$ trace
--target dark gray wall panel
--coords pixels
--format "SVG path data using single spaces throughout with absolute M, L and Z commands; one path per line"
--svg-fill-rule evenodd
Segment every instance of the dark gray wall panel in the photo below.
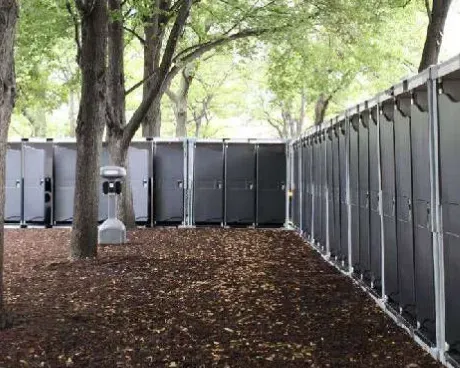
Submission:
M 377 117 L 373 115 L 370 120 L 369 129 L 369 187 L 370 209 L 370 245 L 371 267 L 371 277 L 375 288 L 381 286 L 382 264 L 381 231 L 381 220 L 379 210 L 379 175 L 378 142 L 378 134 Z
M 415 282 L 416 294 L 416 308 L 417 320 L 421 325 L 421 332 L 425 334 L 428 339 L 434 342 L 435 336 L 435 308 L 434 275 L 433 256 L 432 235 L 430 227 L 431 201 L 429 145 L 429 122 L 428 113 L 420 110 L 418 106 L 413 105 L 411 111 L 411 134 L 413 171 L 414 239 Z
M 319 137 L 315 136 L 313 141 L 312 152 L 312 167 L 313 177 L 312 177 L 314 189 L 314 195 L 313 199 L 314 201 L 313 224 L 314 225 L 313 232 L 314 238 L 316 242 L 321 242 L 321 206 L 320 167 L 321 164 L 320 159 L 320 148 Z
M 451 352 L 460 353 L 460 299 L 459 295 L 460 285 L 460 167 L 459 162 L 460 150 L 459 146 L 460 138 L 460 128 L 458 124 L 458 119 L 460 115 L 460 103 L 452 101 L 448 95 L 444 94 L 439 96 L 440 157 L 441 161 L 441 192 L 443 224 L 445 275 L 446 307 L 446 339 L 450 347 Z
M 300 228 L 300 191 L 299 180 L 300 182 L 299 173 L 299 159 L 300 155 L 299 144 L 295 143 L 293 146 L 294 161 L 293 170 L 293 178 L 294 188 L 292 201 L 293 221 L 294 225 L 298 228 Z
M 153 162 L 154 184 L 154 206 L 153 210 L 154 214 L 154 221 L 157 223 L 180 223 L 183 221 L 184 209 L 183 203 L 184 195 L 184 154 L 182 142 L 155 142 Z
M 194 178 L 195 182 L 194 191 L 194 222 L 199 223 L 219 224 L 224 222 L 223 216 L 224 172 L 224 148 L 223 143 L 211 143 L 197 142 L 195 149 L 195 167 Z
M 359 126 L 359 204 L 360 208 L 359 221 L 360 262 L 360 270 L 362 275 L 367 278 L 370 278 L 370 270 L 371 266 L 370 253 L 370 211 L 369 207 L 370 203 L 369 192 L 369 132 L 368 128 L 370 120 L 368 114 L 365 114 Z
M 329 228 L 325 231 L 329 231 L 329 240 L 331 256 L 335 257 L 338 255 L 339 249 L 337 242 L 337 237 L 335 225 L 336 220 L 335 215 L 334 180 L 334 159 L 333 136 L 333 132 L 328 132 L 326 136 L 326 183 L 328 196 L 327 199 L 327 213 L 329 224 Z
M 385 256 L 385 292 L 389 299 L 397 301 L 399 296 L 398 265 L 398 253 L 396 235 L 396 200 L 395 177 L 395 153 L 394 130 L 393 116 L 394 108 L 393 104 L 387 108 L 391 108 L 391 117 L 385 114 L 381 114 L 380 119 L 381 157 L 383 217 L 383 225 L 385 248 L 384 246 Z
M 257 225 L 282 225 L 285 221 L 285 194 L 286 162 L 285 144 L 258 144 L 257 154 Z
M 327 140 L 325 133 L 323 133 L 321 143 L 320 160 L 321 164 L 320 168 L 321 172 L 321 218 L 321 231 L 322 245 L 325 249 L 327 240 L 327 207 L 328 203 L 327 192 L 327 157 L 326 151 L 327 147 L 326 138 Z
M 255 223 L 255 165 L 256 153 L 254 144 L 238 143 L 228 143 L 226 150 L 226 174 L 225 178 L 226 182 L 226 222 L 229 224 L 238 224 L 249 225 Z M 300 202 L 297 201 L 297 207 Z M 298 168 L 298 160 L 296 166 Z
M 72 222 L 73 218 L 74 192 L 75 188 L 76 153 L 76 147 L 75 143 L 60 143 L 54 145 L 54 217 L 56 222 L 63 223 Z
M 411 320 L 415 318 L 415 284 L 413 228 L 412 201 L 412 153 L 410 123 L 411 125 L 410 116 L 404 116 L 398 109 L 395 113 L 395 173 L 396 177 L 397 229 L 398 268 L 399 294 L 397 300 L 402 311 L 408 314 Z
M 22 164 L 21 143 L 9 143 L 8 146 L 6 156 L 5 192 L 5 222 L 19 223 L 21 221 L 22 181 Z
M 346 183 L 347 173 L 346 161 L 347 153 L 347 133 L 345 129 L 344 121 L 343 126 L 340 130 L 339 128 L 338 145 L 339 143 L 338 156 L 339 170 L 338 175 L 339 185 L 340 207 L 339 211 L 340 217 L 340 246 L 343 263 L 348 265 L 348 211 L 346 194 L 347 196 L 347 181 Z
M 352 266 L 357 274 L 361 272 L 360 247 L 360 234 L 359 227 L 360 213 L 360 201 L 359 168 L 360 164 L 359 147 L 359 120 L 357 116 L 354 116 L 350 122 L 350 164 L 349 162 L 350 187 L 351 231 Z
M 150 223 L 149 214 L 149 183 L 151 176 L 151 158 L 152 142 L 133 142 L 130 147 L 128 153 L 129 177 L 133 195 L 133 204 L 136 223 Z
M 303 159 L 302 157 L 303 167 L 303 204 L 303 228 L 305 233 L 309 236 L 311 235 L 311 170 L 311 163 L 310 148 L 309 141 L 305 140 L 302 146 L 302 151 Z
M 337 257 L 338 261 L 342 261 L 343 257 L 341 243 L 340 212 L 340 175 L 339 144 L 339 138 L 337 129 L 334 129 L 332 139 L 332 161 L 333 165 L 332 170 L 333 203 L 334 223 L 333 222 L 334 230 L 334 238 L 335 246 L 337 250 Z

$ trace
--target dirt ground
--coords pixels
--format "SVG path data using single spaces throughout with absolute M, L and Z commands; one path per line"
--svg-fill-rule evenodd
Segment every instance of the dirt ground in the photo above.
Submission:
M 100 248 L 97 260 L 73 262 L 66 260 L 70 231 L 62 229 L 6 230 L 6 263 L 5 267 L 6 297 L 9 307 L 17 315 L 14 327 L 0 333 L 0 367 L 292 367 L 439 367 L 437 363 L 425 353 L 360 290 L 349 280 L 325 262 L 294 233 L 285 231 L 204 229 L 188 230 L 167 229 L 139 230 L 129 234 L 129 244 L 125 246 Z

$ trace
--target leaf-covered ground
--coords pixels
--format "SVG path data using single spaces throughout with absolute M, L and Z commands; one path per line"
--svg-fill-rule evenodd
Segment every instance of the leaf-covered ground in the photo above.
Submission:
M 298 237 L 292 232 L 280 231 L 207 229 L 185 230 L 169 229 L 139 230 L 129 235 L 130 245 L 100 248 L 97 260 L 73 262 L 67 261 L 67 248 L 70 231 L 61 229 L 6 230 L 6 295 L 9 306 L 17 316 L 14 328 L 0 332 L 0 367 L 286 367 L 435 367 L 439 366 L 380 311 L 370 299 L 347 279 L 326 263 Z

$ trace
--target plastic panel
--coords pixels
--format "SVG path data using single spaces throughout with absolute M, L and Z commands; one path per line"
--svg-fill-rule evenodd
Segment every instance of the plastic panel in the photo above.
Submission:
M 368 126 L 370 118 L 368 114 L 363 114 L 363 120 L 359 125 L 359 205 L 360 209 L 359 218 L 359 232 L 360 254 L 360 269 L 361 273 L 366 279 L 370 280 L 370 227 L 369 193 L 369 133 Z
M 76 143 L 60 143 L 54 145 L 54 218 L 57 223 L 71 223 L 73 219 L 74 196 L 75 186 L 76 154 Z
M 133 142 L 130 147 L 128 153 L 129 176 L 133 197 L 133 204 L 136 223 L 150 224 L 149 211 L 150 202 L 149 193 L 149 184 L 151 180 L 151 173 L 150 169 L 151 165 L 151 158 L 152 142 Z
M 381 220 L 379 206 L 379 163 L 378 152 L 379 148 L 378 133 L 377 117 L 373 115 L 369 121 L 369 188 L 370 210 L 370 246 L 371 268 L 371 279 L 375 288 L 381 288 L 382 262 L 381 233 Z
M 405 116 L 397 109 L 394 116 L 395 139 L 395 161 L 397 217 L 397 224 L 398 276 L 398 289 L 399 295 L 388 293 L 389 297 L 399 304 L 401 311 L 407 316 L 409 321 L 415 320 L 415 298 L 414 253 L 412 200 L 412 158 L 411 131 L 411 121 L 410 116 Z
M 24 168 L 24 219 L 25 223 L 44 224 L 51 225 L 52 177 L 53 158 L 52 157 L 52 147 L 51 143 L 35 143 L 23 142 Z
M 184 210 L 184 160 L 183 141 L 175 142 L 155 142 L 153 162 L 154 184 L 154 206 L 153 210 L 154 216 L 154 222 L 157 224 L 179 224 L 183 222 Z
M 226 223 L 230 225 L 251 225 L 255 223 L 255 164 L 256 152 L 254 144 L 246 143 L 227 143 L 226 150 L 226 174 L 225 178 L 226 182 Z M 298 166 L 298 160 L 295 165 Z M 297 207 L 299 203 L 297 200 Z
M 351 235 L 352 259 L 352 266 L 356 274 L 361 273 L 361 262 L 360 258 L 361 254 L 360 247 L 360 237 L 359 222 L 361 210 L 360 207 L 360 201 L 359 168 L 360 164 L 359 147 L 359 118 L 356 114 L 350 121 L 350 164 L 349 162 L 350 190 Z
M 257 203 L 257 225 L 272 225 L 280 226 L 284 223 L 285 217 L 285 187 L 286 159 L 285 144 L 259 144 L 257 151 L 257 194 L 258 198 Z
M 338 158 L 339 166 L 339 182 L 340 204 L 340 246 L 343 264 L 347 265 L 348 263 L 348 217 L 347 194 L 347 181 L 346 183 L 347 171 L 346 161 L 347 153 L 347 131 L 340 129 L 338 138 L 339 142 Z
M 438 96 L 440 133 L 441 185 L 441 196 L 443 223 L 445 275 L 446 307 L 446 340 L 450 347 L 450 353 L 460 355 L 460 300 L 459 296 L 460 280 L 460 167 L 458 162 L 460 154 L 459 144 L 460 140 L 460 128 L 458 124 L 458 119 L 460 115 L 460 103 L 452 100 L 445 94 Z
M 224 173 L 224 158 L 223 143 L 211 143 L 197 142 L 195 149 L 195 168 L 194 177 L 195 181 L 194 190 L 194 221 L 198 224 L 220 224 L 224 222 L 223 215 Z
M 416 295 L 416 313 L 417 321 L 421 327 L 420 331 L 429 341 L 435 341 L 435 309 L 434 276 L 433 247 L 430 219 L 431 211 L 431 196 L 429 154 L 429 118 L 427 112 L 421 110 L 418 106 L 414 104 L 411 109 L 411 136 L 413 171 L 413 192 L 414 236 L 415 285 Z
M 5 192 L 5 223 L 19 223 L 21 220 L 22 204 L 21 206 L 22 198 L 22 162 L 21 143 L 9 143 L 8 146 L 6 156 Z
M 395 150 L 394 127 L 394 117 L 381 113 L 380 118 L 381 159 L 382 183 L 383 227 L 385 247 L 384 245 L 385 257 L 385 292 L 388 298 L 397 302 L 399 295 L 398 266 L 398 253 L 396 231 L 396 203 L 395 172 Z M 393 105 L 391 105 L 392 111 L 394 111 Z

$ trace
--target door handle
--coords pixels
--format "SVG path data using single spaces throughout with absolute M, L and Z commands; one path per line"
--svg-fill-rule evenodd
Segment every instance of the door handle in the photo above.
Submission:
M 16 180 L 15 184 L 16 188 L 20 188 L 21 186 L 21 180 Z
M 39 182 L 39 185 L 42 186 L 43 186 L 44 182 L 44 180 L 42 177 Z
M 145 179 L 143 181 L 143 186 L 145 189 L 148 185 L 148 181 L 149 180 Z
M 177 182 L 178 188 L 183 189 L 184 188 L 183 183 L 183 181 L 179 181 Z
M 222 189 L 223 187 L 223 185 L 221 181 L 217 181 L 217 189 Z

